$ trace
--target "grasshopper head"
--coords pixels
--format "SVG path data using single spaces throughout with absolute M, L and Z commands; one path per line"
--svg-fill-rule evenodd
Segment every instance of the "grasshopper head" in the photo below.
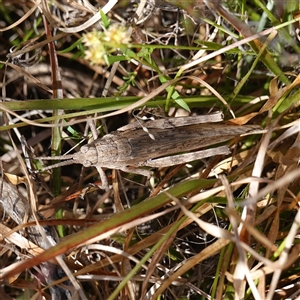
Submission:
M 95 166 L 96 165 L 98 161 L 98 157 L 97 152 L 95 147 L 86 145 L 84 146 L 82 146 L 79 152 L 74 154 L 73 159 L 75 162 L 81 164 L 85 167 Z

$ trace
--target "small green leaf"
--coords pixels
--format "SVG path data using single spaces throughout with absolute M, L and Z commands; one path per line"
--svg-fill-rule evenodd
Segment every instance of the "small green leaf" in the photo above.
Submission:
M 116 62 L 121 61 L 125 61 L 129 59 L 125 56 L 120 56 L 110 55 L 105 57 L 105 61 L 106 61 L 108 65 L 110 65 Z
M 110 24 L 110 20 L 102 10 L 100 10 L 101 19 L 104 27 L 107 28 L 108 28 Z
M 276 111 L 279 113 L 281 113 L 285 111 L 294 105 L 299 102 L 300 97 L 300 93 L 298 89 L 296 92 L 286 97 L 284 97 L 278 101 L 278 102 L 274 108 L 273 110 L 274 112 Z
M 77 132 L 73 127 L 69 126 L 67 128 L 68 133 L 69 132 L 70 132 L 73 138 L 81 138 L 82 136 L 79 132 L 78 134 L 78 130 Z
M 189 107 L 185 101 L 181 98 L 177 99 L 174 101 L 181 107 L 189 112 L 191 112 Z
M 189 106 L 187 104 L 182 98 L 179 93 L 175 90 L 174 91 L 171 96 L 174 101 L 181 107 L 189 112 L 191 112 Z M 169 87 L 165 90 L 169 91 L 171 87 Z M 162 79 L 161 82 L 163 81 Z M 160 78 L 162 78 L 161 76 Z
M 82 38 L 79 39 L 69 47 L 65 49 L 59 51 L 59 53 L 68 53 L 70 52 L 77 47 L 78 48 L 82 50 Z

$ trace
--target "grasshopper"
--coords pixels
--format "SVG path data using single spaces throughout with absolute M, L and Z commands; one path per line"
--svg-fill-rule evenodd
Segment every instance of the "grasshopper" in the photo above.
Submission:
M 151 171 L 142 167 L 149 167 L 151 168 L 172 166 L 197 160 L 217 155 L 225 155 L 230 153 L 229 147 L 225 145 L 214 148 L 198 150 L 199 149 L 226 141 L 246 133 L 252 132 L 260 128 L 254 125 L 242 125 L 244 126 L 221 124 L 214 124 L 211 122 L 219 122 L 223 120 L 222 114 L 218 112 L 207 116 L 165 118 L 157 120 L 150 120 L 142 124 L 140 120 L 120 128 L 116 131 L 112 132 L 93 142 L 81 147 L 79 152 L 69 155 L 53 157 L 40 157 L 41 160 L 66 160 L 66 161 L 44 168 L 46 170 L 61 166 L 72 164 L 81 164 L 85 167 L 96 167 L 100 175 L 102 183 L 102 188 L 108 189 L 108 181 L 102 168 L 117 169 L 127 172 L 143 175 L 148 177 L 151 175 Z

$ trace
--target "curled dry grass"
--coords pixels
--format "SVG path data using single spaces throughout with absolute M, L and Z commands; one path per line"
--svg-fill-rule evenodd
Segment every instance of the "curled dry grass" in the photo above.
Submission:
M 19 190 L 29 207 L 22 224 L 13 223 L 12 208 L 3 212 L 1 228 L 2 239 L 1 258 L 1 294 L 10 297 L 50 297 L 40 267 L 43 262 L 56 259 L 70 281 L 69 288 L 75 298 L 93 299 L 296 299 L 299 295 L 299 176 L 299 83 L 298 8 L 295 0 L 286 6 L 277 0 L 274 7 L 266 7 L 262 2 L 230 1 L 226 2 L 178 1 L 159 2 L 150 0 L 135 3 L 128 1 L 71 2 L 63 1 L 1 2 L 1 62 L 2 96 L 1 159 L 7 188 L 13 196 Z M 38 161 L 33 162 L 23 157 L 58 155 L 87 142 L 86 122 L 88 116 L 95 120 L 101 135 L 129 123 L 134 109 L 142 106 L 161 107 L 170 114 L 182 114 L 185 107 L 198 115 L 221 109 L 226 119 L 238 125 L 255 124 L 265 129 L 256 134 L 239 138 L 229 143 L 233 155 L 215 157 L 185 165 L 155 170 L 150 180 L 113 170 L 107 170 L 111 187 L 109 193 L 97 189 L 99 177 L 94 169 L 86 170 L 77 165 L 71 165 L 48 172 L 32 173 L 32 168 L 40 168 Z M 112 66 L 92 64 L 85 58 L 81 35 L 95 28 L 102 32 L 109 23 L 125 25 L 131 38 L 131 45 L 122 45 L 117 51 L 111 47 L 106 59 Z M 31 214 L 37 216 L 41 225 L 56 226 L 61 238 L 59 242 L 45 251 L 38 246 L 28 242 L 25 228 L 32 228 L 38 220 L 30 219 Z M 65 278 L 53 282 L 53 286 L 61 285 Z M 97 12 L 101 7 L 109 19 Z M 0 204 L 6 201 L 1 193 Z

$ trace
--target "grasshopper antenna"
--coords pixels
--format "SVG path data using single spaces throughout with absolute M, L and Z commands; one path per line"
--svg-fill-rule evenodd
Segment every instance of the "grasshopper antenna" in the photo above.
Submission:
M 73 155 L 72 154 L 68 155 L 61 156 L 49 157 L 36 157 L 36 159 L 41 160 L 66 160 L 46 167 L 44 167 L 39 171 L 45 171 L 50 170 L 55 168 L 72 164 L 76 163 L 73 159 Z

